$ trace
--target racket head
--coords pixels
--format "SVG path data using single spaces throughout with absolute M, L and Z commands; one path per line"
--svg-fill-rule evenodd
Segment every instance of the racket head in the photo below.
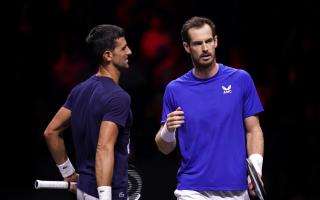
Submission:
M 138 170 L 133 164 L 129 164 L 128 173 L 128 199 L 131 200 L 136 200 L 140 199 L 141 195 L 143 182 L 142 183 L 142 178 Z

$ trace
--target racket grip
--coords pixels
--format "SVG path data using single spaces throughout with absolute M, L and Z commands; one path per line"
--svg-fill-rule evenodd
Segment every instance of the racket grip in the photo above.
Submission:
M 76 184 L 76 182 L 57 181 L 50 181 L 40 180 L 36 180 L 34 185 L 35 187 L 35 189 L 70 189 L 70 185 L 72 184 Z

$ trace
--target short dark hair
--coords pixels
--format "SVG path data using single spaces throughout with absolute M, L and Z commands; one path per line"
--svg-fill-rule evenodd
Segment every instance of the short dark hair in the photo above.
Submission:
M 110 50 L 110 51 L 114 50 L 115 46 L 115 42 L 118 38 L 123 37 L 124 37 L 125 33 L 124 29 L 120 27 L 115 25 L 105 24 L 100 24 L 102 25 L 98 25 L 91 29 L 91 30 L 86 38 L 86 42 L 89 48 L 89 50 L 91 57 L 95 63 L 96 64 L 102 64 L 102 58 L 103 54 L 106 50 Z
M 212 31 L 213 36 L 217 35 L 216 34 L 216 27 L 213 21 L 205 17 L 193 16 L 195 17 L 193 17 L 189 19 L 184 23 L 182 27 L 181 32 L 182 41 L 185 42 L 189 43 L 190 42 L 190 38 L 188 32 L 189 29 L 194 28 L 200 28 L 206 24 L 208 24 L 210 27 Z

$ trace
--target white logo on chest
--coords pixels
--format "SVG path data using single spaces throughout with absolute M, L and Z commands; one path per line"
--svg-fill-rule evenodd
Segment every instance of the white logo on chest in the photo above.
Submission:
M 223 94 L 227 94 L 232 93 L 231 85 L 227 86 L 229 87 L 222 86 Z

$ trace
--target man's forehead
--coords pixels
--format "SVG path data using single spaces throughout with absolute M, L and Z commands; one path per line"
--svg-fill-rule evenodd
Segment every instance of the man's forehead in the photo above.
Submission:
M 116 43 L 120 43 L 118 44 L 126 42 L 125 37 L 120 37 L 116 39 Z
M 119 37 L 121 38 L 117 38 L 115 42 L 116 47 L 117 46 L 121 46 L 126 45 L 126 41 L 125 37 Z

